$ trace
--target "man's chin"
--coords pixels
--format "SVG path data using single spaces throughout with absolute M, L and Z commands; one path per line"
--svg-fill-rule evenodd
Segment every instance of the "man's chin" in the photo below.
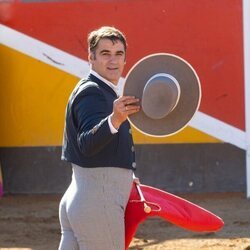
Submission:
M 107 80 L 111 82 L 115 85 L 117 85 L 119 81 L 120 77 L 121 76 L 117 77 L 111 77 L 108 79 Z

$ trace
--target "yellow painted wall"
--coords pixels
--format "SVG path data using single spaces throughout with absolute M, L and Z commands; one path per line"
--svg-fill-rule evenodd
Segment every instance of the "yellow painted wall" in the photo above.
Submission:
M 65 107 L 69 94 L 78 80 L 77 78 L 25 55 L 14 50 L 8 48 L 4 46 L 0 46 L 0 53 L 1 57 L 0 64 L 1 71 L 0 114 L 1 119 L 0 128 L 0 146 L 37 146 L 60 145 L 62 141 L 62 135 L 64 119 Z
M 165 137 L 157 137 L 159 138 L 147 136 L 139 132 L 133 127 L 132 129 L 133 133 L 133 137 L 136 144 L 156 144 L 177 143 L 216 143 L 220 142 L 219 140 L 211 136 L 201 132 L 188 126 L 186 128 L 174 135 Z

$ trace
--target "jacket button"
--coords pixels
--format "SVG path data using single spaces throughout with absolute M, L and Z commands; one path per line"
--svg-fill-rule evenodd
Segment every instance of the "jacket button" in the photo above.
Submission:
M 135 149 L 133 145 L 131 148 L 132 153 L 133 152 L 135 152 Z
M 129 128 L 129 133 L 132 134 L 132 130 L 130 129 Z
M 133 168 L 136 168 L 136 162 L 133 162 L 132 165 Z

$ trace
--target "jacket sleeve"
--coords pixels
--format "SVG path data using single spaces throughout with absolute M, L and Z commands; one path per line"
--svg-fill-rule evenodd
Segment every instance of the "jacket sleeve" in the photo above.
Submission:
M 73 109 L 75 121 L 77 128 L 77 141 L 80 151 L 86 156 L 90 156 L 94 155 L 104 148 L 112 139 L 115 135 L 112 134 L 108 123 L 108 115 L 109 117 L 107 102 L 104 96 L 101 91 L 98 87 L 88 87 L 79 94 L 74 103 Z

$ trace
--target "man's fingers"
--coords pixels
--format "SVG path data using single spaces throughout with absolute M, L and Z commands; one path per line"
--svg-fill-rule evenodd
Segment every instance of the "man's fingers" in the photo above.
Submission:
M 125 107 L 127 111 L 137 109 L 141 108 L 140 107 L 139 105 L 126 105 Z
M 128 116 L 132 114 L 136 113 L 141 109 L 137 109 L 128 111 L 127 110 L 127 114 Z
M 134 103 L 139 102 L 139 99 L 134 96 L 123 96 L 119 98 L 118 101 L 123 103 L 125 105 L 133 104 Z
M 122 99 L 117 99 L 116 103 L 116 107 L 120 109 L 123 109 L 130 110 L 130 107 L 136 106 L 135 107 L 139 106 L 139 99 L 138 99 L 134 97 L 130 98 L 132 97 L 127 96 Z
M 125 101 L 129 99 L 135 99 L 135 96 L 122 96 L 118 98 L 119 100 L 124 102 Z
M 128 114 L 130 113 L 128 112 L 130 112 L 134 113 L 139 111 L 140 110 L 140 106 L 136 105 L 129 105 L 125 106 L 125 109 Z
M 127 117 L 127 116 L 135 113 L 139 111 L 140 110 L 139 99 L 134 97 L 135 96 L 121 96 L 123 97 L 119 97 L 114 103 L 114 110 L 116 110 L 115 112 L 121 113 L 119 114 L 122 116 Z
M 132 98 L 134 99 L 129 99 L 125 101 L 125 105 L 129 105 L 132 104 L 140 102 L 139 101 L 139 99 L 137 98 Z

